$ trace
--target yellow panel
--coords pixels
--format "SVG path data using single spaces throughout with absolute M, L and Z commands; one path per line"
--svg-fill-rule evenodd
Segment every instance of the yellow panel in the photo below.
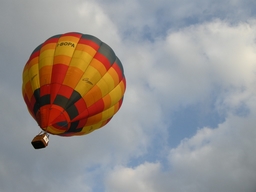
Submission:
M 28 71 L 29 65 L 28 61 L 24 67 L 23 72 L 24 73 L 27 69 Z
M 93 67 L 89 66 L 88 67 L 81 78 L 80 82 L 79 82 L 75 88 L 75 90 L 79 92 L 82 96 L 86 94 L 101 78 L 101 77 L 100 73 Z
M 23 77 L 23 84 L 26 84 L 29 80 L 29 76 L 28 71 L 29 71 L 27 68 L 25 71 L 24 69 L 23 75 L 22 79 Z
M 85 60 L 85 61 L 89 59 L 90 62 L 93 57 L 93 56 L 88 53 L 88 52 L 80 50 L 75 50 L 74 55 L 73 53 L 73 58 L 77 58 L 80 59 Z
M 29 82 L 24 86 L 25 88 L 26 95 L 27 95 L 29 100 L 30 100 L 33 94 L 33 92 L 32 87 L 30 82 Z
M 71 63 L 70 61 L 70 66 L 74 66 L 79 68 L 84 71 L 88 66 L 90 63 L 92 59 L 92 57 L 88 54 L 84 52 L 80 52 L 78 57 L 78 53 L 76 54 L 77 56 L 75 56 L 75 54 L 74 55 L 72 58 Z M 74 52 L 76 53 L 78 51 Z
M 115 82 L 113 78 L 109 72 L 107 72 L 103 77 L 102 79 L 106 82 L 107 82 L 108 86 L 108 92 L 109 92 L 114 89 L 114 87 L 119 83 L 115 84 Z
M 117 86 L 108 94 L 111 99 L 111 103 L 110 103 L 109 107 L 115 105 L 118 101 L 119 103 L 119 100 L 123 97 L 123 93 L 121 89 L 120 85 Z
M 103 111 L 102 114 L 102 121 L 105 120 L 106 120 L 112 117 L 115 113 L 114 107 L 112 107 L 108 109 Z
M 110 94 L 108 94 L 104 97 L 103 98 L 104 106 L 104 110 L 112 106 L 112 103 Z
M 119 85 L 122 91 L 122 94 L 124 94 L 125 90 L 126 86 L 125 88 L 125 82 L 124 84 L 125 79 L 121 79 L 123 80 L 119 83 Z
M 78 83 L 80 80 L 83 74 L 83 71 L 76 67 L 69 67 L 64 80 L 63 83 L 63 84 L 73 88 L 75 88 Z
M 118 103 L 117 103 L 113 106 L 114 108 L 116 114 L 117 112 L 120 108 L 120 104 Z
M 119 82 L 119 80 L 120 82 L 119 77 L 116 71 L 111 67 L 108 71 L 109 74 L 112 78 L 114 82 L 114 86 L 116 86 Z
M 104 75 L 107 71 L 105 67 L 101 62 L 96 59 L 93 59 L 90 64 L 90 66 L 91 66 L 98 70 L 101 75 L 101 76 L 105 76 Z
M 44 59 L 40 59 L 39 64 L 39 69 L 43 68 L 41 67 L 49 66 L 53 65 L 53 57 L 45 57 Z
M 88 59 L 88 61 L 86 61 L 79 58 L 75 58 L 73 56 L 70 62 L 69 66 L 73 67 L 77 67 L 78 68 L 82 71 L 85 71 L 88 66 L 89 66 L 90 62 L 89 61 L 88 63 L 89 59 L 90 58 L 86 58 Z
M 82 127 L 84 128 L 81 130 L 82 131 L 75 134 L 76 135 L 82 135 L 90 133 L 95 130 L 101 127 L 102 126 L 102 122 L 99 122 L 99 123 L 89 126 Z
M 34 65 L 38 64 L 38 57 L 33 58 L 32 61 L 31 59 L 27 65 L 28 69 L 29 68 Z
M 103 97 L 104 96 L 106 95 L 113 89 L 114 85 L 112 78 L 108 75 L 105 75 L 104 77 L 100 79 L 100 80 L 97 84 L 97 85 L 100 89 Z
M 40 52 L 39 59 L 40 61 L 45 58 L 51 57 L 51 59 L 54 55 L 55 50 L 53 49 L 47 49 L 49 50 L 42 51 Z
M 65 36 L 61 36 L 58 43 L 63 42 L 76 42 L 77 43 L 78 42 L 80 38 L 72 36 L 67 36 L 69 35 Z
M 71 57 L 72 57 L 74 51 L 76 46 L 76 43 L 74 42 L 68 41 L 68 42 L 66 41 L 62 42 L 64 41 L 59 41 L 55 50 L 55 53 L 56 57 L 58 55 L 65 55 Z
M 40 54 L 45 51 L 48 50 L 55 50 L 56 44 L 58 43 L 48 43 L 43 46 L 42 47 L 40 50 Z
M 40 87 L 39 80 L 39 76 L 38 65 L 32 65 L 34 66 L 30 67 L 29 72 L 29 76 L 32 87 L 33 92 L 34 91 Z
M 79 51 L 89 54 L 92 58 L 96 53 L 97 51 L 90 46 L 82 44 L 78 44 L 76 48 L 76 51 L 78 51 L 81 52 Z
M 45 58 L 46 57 L 53 57 L 54 55 L 55 49 L 47 49 L 43 51 L 41 50 L 39 57 L 41 59 Z
M 46 129 L 48 132 L 54 135 L 57 135 L 63 133 L 64 131 L 56 128 L 52 126 L 48 126 Z

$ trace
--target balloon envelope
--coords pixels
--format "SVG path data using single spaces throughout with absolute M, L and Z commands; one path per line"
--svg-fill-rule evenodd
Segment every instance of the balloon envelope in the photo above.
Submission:
M 82 135 L 87 134 L 107 124 L 113 116 L 120 108 L 123 100 L 123 96 L 126 88 L 126 83 L 122 65 L 120 61 L 111 48 L 106 44 L 95 37 L 90 35 L 73 32 L 54 36 L 50 38 L 36 48 L 32 53 L 23 70 L 23 76 L 22 93 L 29 112 L 43 130 L 51 134 L 65 136 Z

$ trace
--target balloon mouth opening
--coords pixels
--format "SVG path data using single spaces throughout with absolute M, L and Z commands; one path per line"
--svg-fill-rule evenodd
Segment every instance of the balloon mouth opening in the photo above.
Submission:
M 68 115 L 61 107 L 52 105 L 51 107 L 44 107 L 40 108 L 36 115 L 36 120 L 41 129 L 46 132 L 55 135 L 64 133 L 69 129 L 70 125 L 70 120 Z

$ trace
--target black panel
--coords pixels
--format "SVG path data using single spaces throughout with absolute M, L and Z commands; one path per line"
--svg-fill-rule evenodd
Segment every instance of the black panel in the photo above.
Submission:
M 40 107 L 39 103 L 35 103 L 33 110 L 34 115 L 36 116 L 37 113 L 40 108 Z
M 40 101 L 40 88 L 38 89 L 36 89 L 33 94 L 35 98 L 37 103 L 41 102 Z
M 73 104 L 76 102 L 81 98 L 81 96 L 75 89 L 69 99 L 61 95 L 57 95 L 53 103 L 53 104 L 61 107 L 65 110 L 66 110 L 70 118 L 71 119 L 76 118 L 74 117 L 78 116 L 78 111 L 75 105 Z M 34 96 L 36 100 L 36 102 L 33 109 L 34 114 L 36 115 L 37 112 L 40 108 L 41 107 L 45 105 L 51 104 L 50 101 L 50 94 L 45 95 L 41 97 L 40 96 L 40 89 L 38 89 L 34 92 Z
M 72 133 L 79 132 L 83 129 L 81 128 L 77 128 L 77 127 L 79 123 L 79 121 L 74 121 L 76 122 L 72 122 L 70 127 L 68 131 L 65 132 L 68 133 Z
M 57 95 L 53 103 L 54 104 L 60 106 L 61 106 L 64 110 L 68 101 L 68 98 L 65 97 L 61 95 Z
M 61 34 L 57 34 L 59 35 L 55 35 L 46 40 L 46 41 L 51 39 L 54 38 L 59 38 L 63 35 Z
M 68 114 L 71 120 L 75 118 L 77 115 L 78 117 L 78 112 L 77 108 L 73 105 L 72 105 L 67 109 L 66 110 L 66 111 Z
M 122 73 L 124 77 L 124 70 L 121 62 L 117 56 L 116 58 L 116 62 L 122 72 Z
M 100 40 L 97 38 L 91 35 L 85 34 L 83 34 L 81 38 L 83 39 L 87 39 L 92 41 L 99 45 L 101 44 L 101 40 Z
M 103 43 L 102 43 L 99 50 L 97 51 L 106 57 L 109 61 L 111 64 L 111 65 L 115 62 L 116 58 L 116 56 L 114 52 L 107 44 Z
M 68 122 L 66 121 L 63 121 L 56 123 L 58 126 L 63 127 L 67 127 L 68 126 Z
M 41 97 L 39 102 L 40 104 L 40 106 L 44 106 L 45 105 L 50 104 L 50 94 L 46 94 L 48 95 L 45 95 Z
M 68 108 L 76 102 L 81 98 L 81 96 L 78 92 L 74 90 L 68 101 L 68 103 L 67 103 L 65 108 Z
M 33 55 L 33 53 L 37 52 L 38 50 L 39 52 L 43 44 L 41 44 L 37 46 L 33 51 L 31 55 Z

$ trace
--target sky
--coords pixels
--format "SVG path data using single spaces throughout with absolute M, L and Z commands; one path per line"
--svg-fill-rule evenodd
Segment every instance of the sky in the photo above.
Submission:
M 21 191 L 54 192 L 58 191 L 67 192 L 73 191 L 94 192 L 228 192 L 256 192 L 256 186 L 256 57 L 256 0 L 128 0 L 115 1 L 111 0 L 46 0 L 42 1 L 30 0 L 1 0 L 0 5 L 0 69 L 0 120 L 1 124 L 0 143 L 0 191 L 9 192 Z M 34 48 L 53 35 L 72 31 L 94 35 L 112 47 L 124 66 L 127 86 L 123 104 L 120 110 L 105 127 L 85 136 L 65 138 L 51 135 L 49 145 L 46 149 L 35 150 L 30 143 L 34 136 L 41 130 L 29 114 L 21 94 L 22 72 L 24 66 Z

